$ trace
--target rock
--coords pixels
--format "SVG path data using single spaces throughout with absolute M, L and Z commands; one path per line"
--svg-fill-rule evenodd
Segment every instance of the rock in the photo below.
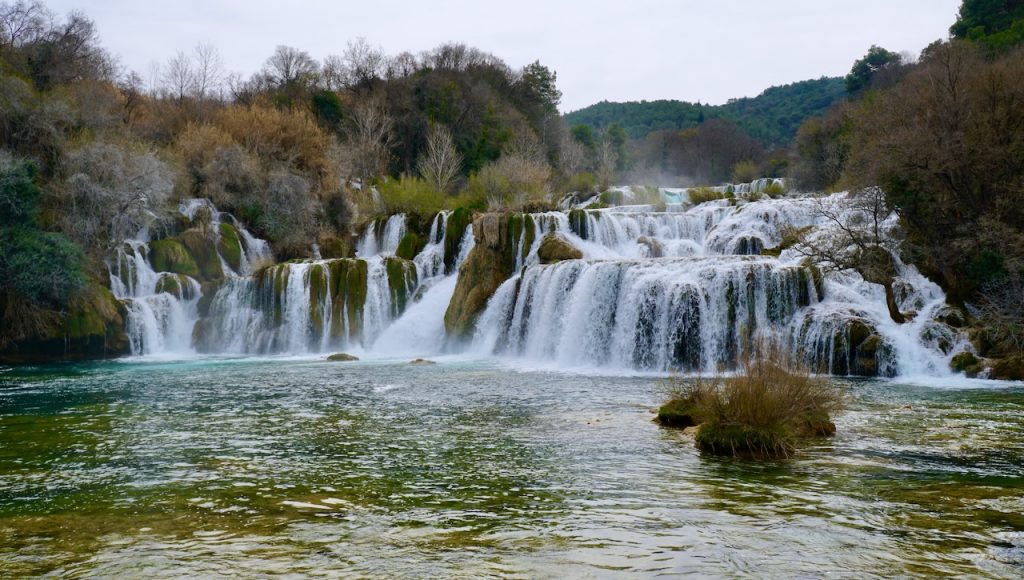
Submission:
M 583 253 L 562 236 L 556 233 L 549 233 L 542 240 L 537 254 L 539 259 L 542 264 L 551 264 L 566 260 L 579 259 L 583 258 Z
M 327 357 L 327 361 L 338 362 L 344 362 L 357 361 L 360 359 L 354 356 L 347 353 L 336 353 Z
M 998 380 L 1024 380 L 1024 356 L 1018 355 L 996 360 L 991 369 L 990 378 Z
M 957 329 L 965 327 L 967 323 L 967 317 L 961 309 L 951 306 L 943 306 L 935 317 L 938 322 L 940 322 L 952 328 L 957 328 Z
M 426 359 L 418 358 L 408 363 L 412 365 L 425 366 L 438 364 L 434 361 L 428 360 Z
M 472 331 L 477 317 L 486 306 L 487 302 L 502 283 L 512 275 L 516 264 L 515 249 L 508 233 L 511 221 L 508 214 L 487 213 L 480 216 L 472 223 L 476 244 L 460 268 L 455 291 L 445 314 L 446 335 L 457 340 L 467 338 Z
M 638 244 L 647 248 L 649 257 L 654 258 L 659 258 L 664 256 L 664 246 L 657 240 L 646 236 L 642 236 L 637 239 Z
M 458 208 L 452 212 L 447 221 L 444 233 L 444 260 L 446 273 L 450 273 L 454 271 L 456 261 L 461 251 L 461 247 L 466 228 L 473 222 L 473 216 L 471 210 L 464 208 Z
M 218 252 L 215 244 L 211 237 L 196 229 L 190 229 L 180 236 L 182 243 L 188 250 L 198 267 L 200 278 L 204 280 L 218 280 L 224 277 L 223 270 Z
M 696 411 L 692 404 L 681 398 L 674 398 L 659 408 L 657 414 L 656 421 L 663 426 L 681 428 L 696 427 L 699 423 L 696 418 Z
M 978 376 L 982 370 L 982 365 L 978 358 L 971 352 L 962 352 L 952 357 L 950 364 L 950 369 L 955 372 L 959 372 L 963 373 L 968 377 L 973 378 Z
M 199 277 L 199 267 L 186 247 L 180 241 L 173 239 L 152 241 L 149 245 L 150 253 L 150 262 L 154 270 L 158 272 L 168 272 L 195 277 Z
M 423 248 L 425 244 L 415 232 L 407 232 L 401 239 L 395 253 L 397 257 L 407 260 L 412 260 Z
M 230 267 L 237 273 L 241 273 L 242 248 L 239 236 L 235 227 L 226 223 L 221 223 L 219 226 L 217 249 L 220 255 Z

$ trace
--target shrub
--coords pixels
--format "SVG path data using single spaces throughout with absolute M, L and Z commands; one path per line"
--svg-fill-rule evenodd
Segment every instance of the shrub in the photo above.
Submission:
M 428 216 L 435 214 L 446 206 L 448 199 L 444 193 L 438 191 L 423 178 L 405 175 L 398 179 L 392 179 L 385 181 L 378 185 L 378 190 L 386 213 L 404 213 Z
M 731 193 L 720 191 L 710 187 L 696 187 L 687 189 L 687 193 L 691 203 L 696 205 L 710 201 L 721 199 L 732 198 Z
M 564 182 L 561 189 L 566 192 L 574 192 L 591 193 L 597 191 L 597 178 L 592 172 L 581 172 L 573 175 Z
M 736 183 L 748 183 L 753 181 L 758 178 L 759 171 L 757 165 L 752 160 L 745 160 L 737 162 L 733 167 L 732 181 Z
M 760 346 L 743 363 L 735 376 L 710 380 L 699 379 L 680 389 L 659 412 L 659 420 L 664 424 L 681 423 L 700 424 L 695 440 L 697 447 L 705 451 L 717 454 L 761 458 L 790 456 L 797 438 L 833 434 L 835 429 L 829 415 L 841 409 L 844 401 L 844 395 L 826 379 L 812 376 L 804 365 L 777 349 Z

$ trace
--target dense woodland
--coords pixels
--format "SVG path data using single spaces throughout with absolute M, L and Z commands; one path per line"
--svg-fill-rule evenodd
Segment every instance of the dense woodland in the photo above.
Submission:
M 376 215 L 400 210 L 425 217 L 444 207 L 484 210 L 550 208 L 565 192 L 598 192 L 617 181 L 668 186 L 746 181 L 759 176 L 789 176 L 799 189 L 821 191 L 882 185 L 905 230 L 904 254 L 987 325 L 981 346 L 996 353 L 1024 349 L 1022 311 L 1024 154 L 1024 4 L 1009 0 L 966 0 L 947 40 L 935 41 L 916 59 L 871 46 L 845 79 L 825 78 L 771 88 L 760 95 L 716 107 L 672 101 L 617 104 L 604 102 L 562 117 L 556 72 L 537 62 L 516 68 L 483 51 L 453 42 L 419 54 L 388 54 L 358 38 L 319 62 L 298 47 L 278 46 L 249 79 L 225 70 L 214 45 L 202 45 L 174 54 L 146 79 L 125 69 L 103 49 L 96 27 L 86 14 L 55 15 L 39 1 L 0 2 L 0 321 L 0 346 L 65 329 L 82 307 L 113 309 L 101 296 L 110 252 L 144 225 L 171 227 L 179 200 L 204 196 L 247 223 L 255 233 L 271 241 L 279 258 L 305 257 L 316 242 L 326 257 L 351 255 L 353 230 Z

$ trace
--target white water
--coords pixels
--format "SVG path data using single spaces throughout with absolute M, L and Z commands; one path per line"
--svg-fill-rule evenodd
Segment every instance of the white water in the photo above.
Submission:
M 854 373 L 848 338 L 850 321 L 861 321 L 880 338 L 870 362 L 882 376 L 945 376 L 952 355 L 971 348 L 964 335 L 934 320 L 946 300 L 940 289 L 910 266 L 899 264 L 898 295 L 901 310 L 917 312 L 911 323 L 895 324 L 889 317 L 881 287 L 850 273 L 826 275 L 821 297 L 797 253 L 786 249 L 778 259 L 759 253 L 780 244 L 784 227 L 811 228 L 811 236 L 827 235 L 830 225 L 815 214 L 812 196 L 745 202 L 718 200 L 691 206 L 686 190 L 664 190 L 667 212 L 643 204 L 577 212 L 531 214 L 515 249 L 516 274 L 500 287 L 479 317 L 471 343 L 460 348 L 476 356 L 503 356 L 562 367 L 663 372 L 670 369 L 706 372 L 733 365 L 755 339 L 779 340 L 804 353 L 815 367 Z M 241 272 L 230 271 L 201 323 L 205 352 L 299 355 L 347 350 L 383 356 L 434 356 L 453 351 L 445 336 L 443 319 L 457 284 L 457 270 L 474 246 L 472 227 L 463 234 L 454 273 L 446 274 L 444 257 L 449 211 L 434 216 L 425 245 L 404 277 L 409 302 L 403 306 L 388 279 L 387 266 L 407 229 L 407 218 L 401 214 L 370 224 L 359 240 L 356 254 L 366 267 L 365 301 L 354 311 L 330 260 L 310 260 L 279 265 L 259 276 L 253 274 L 273 259 L 268 246 L 205 201 L 183 203 L 181 213 L 194 217 L 199 207 L 209 207 L 216 223 L 227 218 L 238 229 L 246 258 Z M 112 288 L 130 306 L 129 327 L 134 354 L 193 353 L 193 328 L 198 320 L 199 283 L 189 279 L 181 297 L 154 291 L 160 275 L 149 267 L 145 242 L 131 243 L 111 266 Z M 536 257 L 540 241 L 547 232 L 557 232 L 583 251 L 584 259 L 542 266 Z M 729 186 L 739 194 L 764 190 L 771 182 Z

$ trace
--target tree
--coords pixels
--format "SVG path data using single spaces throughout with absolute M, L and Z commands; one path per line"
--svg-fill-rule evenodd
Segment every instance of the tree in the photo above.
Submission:
M 901 235 L 894 212 L 888 204 L 883 191 L 875 186 L 836 197 L 817 198 L 813 212 L 825 224 L 816 234 L 806 237 L 793 247 L 799 253 L 811 259 L 814 264 L 827 271 L 855 271 L 867 282 L 883 285 L 888 310 L 893 321 L 901 324 L 906 322 L 906 316 L 899 310 L 893 285 L 898 272 L 894 254 L 898 251 Z
M 563 93 L 556 88 L 557 73 L 536 61 L 524 67 L 518 83 L 529 99 L 539 103 L 545 112 L 555 114 Z
M 213 44 L 198 44 L 193 51 L 194 62 L 193 83 L 195 96 L 200 99 L 219 95 L 221 84 L 224 79 L 224 70 L 222 61 L 218 51 Z
M 421 154 L 417 166 L 421 175 L 425 179 L 438 191 L 445 192 L 449 190 L 461 171 L 462 157 L 456 150 L 451 133 L 445 126 L 435 125 L 428 134 L 426 149 Z
M 957 20 L 950 28 L 950 33 L 954 38 L 974 41 L 984 44 L 990 51 L 1000 52 L 1024 41 L 1024 4 L 1018 0 L 964 0 L 960 8 Z
M 353 150 L 353 160 L 354 170 L 365 186 L 372 177 L 380 175 L 386 165 L 392 140 L 392 131 L 394 122 L 381 101 L 374 99 L 365 99 L 356 104 L 352 112 L 349 130 L 349 143 Z
M 872 45 L 865 56 L 855 62 L 850 72 L 845 78 L 845 87 L 848 94 L 856 95 L 871 87 L 873 78 L 879 72 L 891 67 L 899 66 L 902 62 L 902 56 L 878 46 Z
M 161 77 L 164 88 L 173 98 L 181 101 L 194 92 L 196 85 L 196 81 L 191 58 L 184 51 L 179 51 L 163 68 Z

